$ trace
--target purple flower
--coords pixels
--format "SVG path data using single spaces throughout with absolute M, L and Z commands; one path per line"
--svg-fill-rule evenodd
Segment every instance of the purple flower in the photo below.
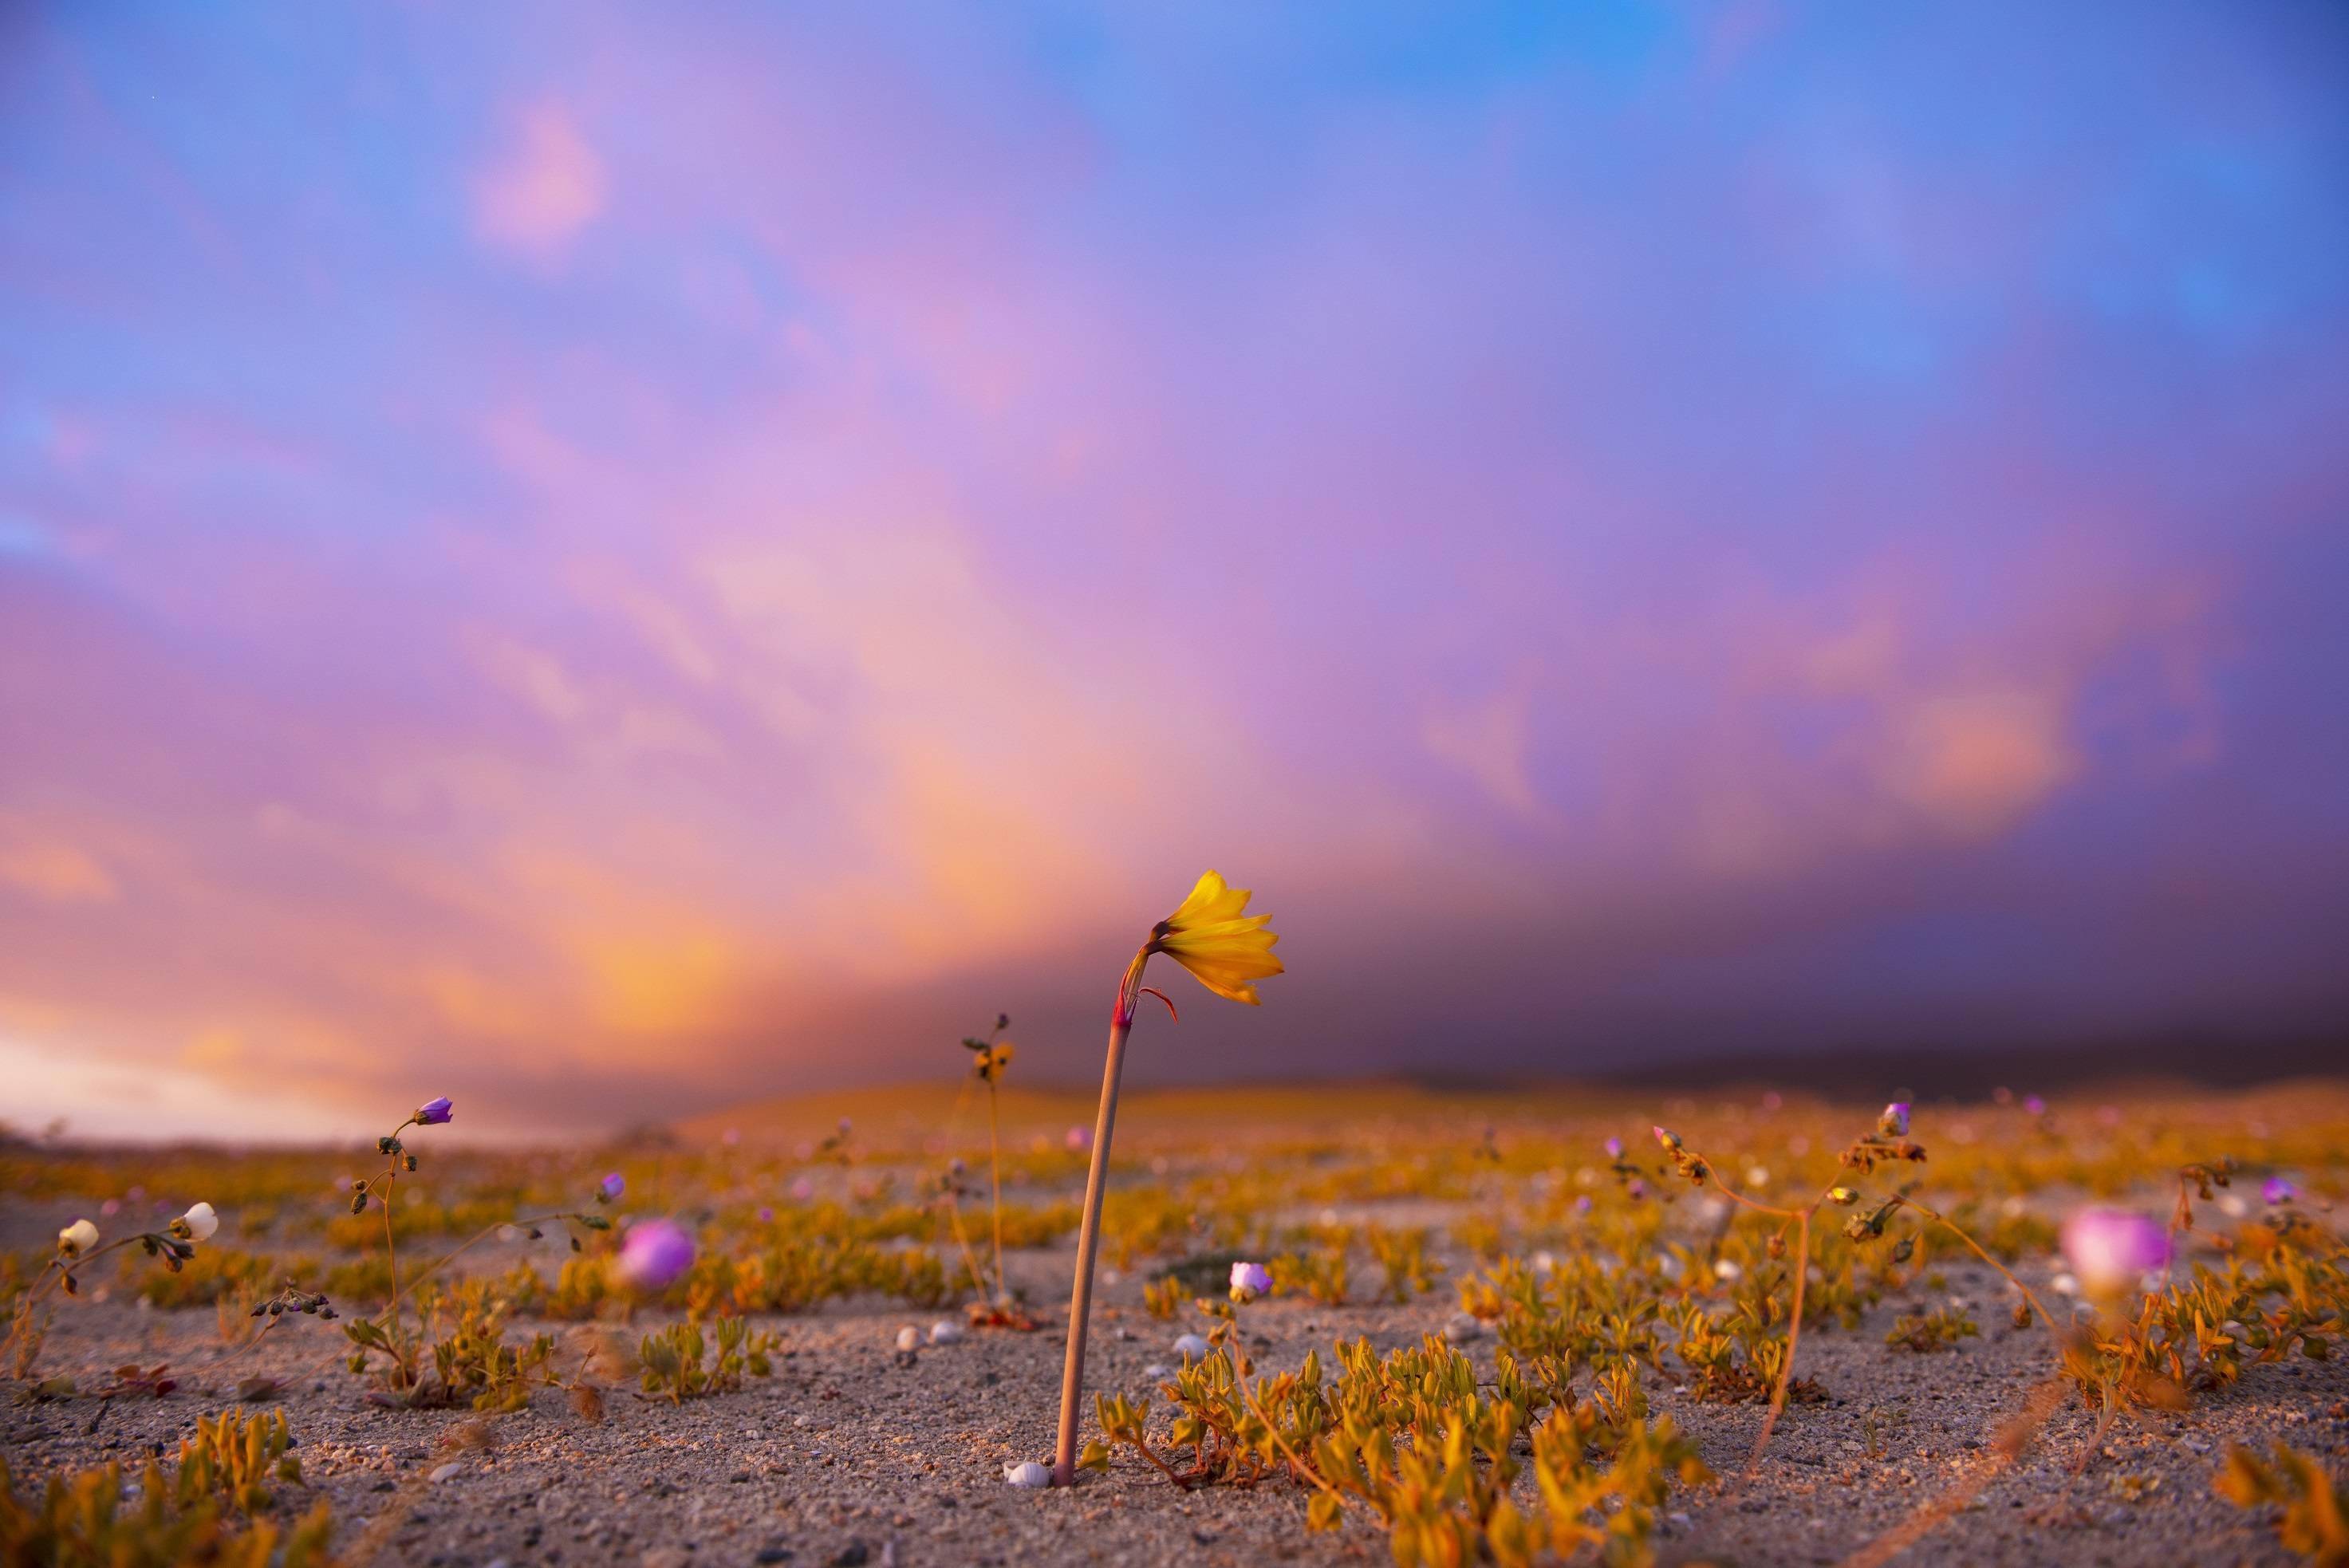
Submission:
M 597 1187 L 598 1202 L 608 1202 L 617 1200 L 625 1191 L 626 1184 L 624 1177 L 619 1172 L 611 1172 L 603 1177 Z
M 1575 1212 L 1579 1215 L 1588 1215 L 1593 1210 L 1593 1202 L 1588 1194 L 1581 1194 L 1577 1197 L 1574 1206 Z
M 2047 1109 L 2046 1103 L 2043 1098 L 2034 1094 L 2024 1098 L 2023 1104 L 2026 1113 L 2035 1118 L 2044 1117 Z
M 1066 1148 L 1071 1151 L 1083 1151 L 1090 1148 L 1092 1137 L 1091 1130 L 1081 1126 L 1072 1126 L 1068 1129 L 1064 1140 Z
M 2144 1274 L 2163 1268 L 2168 1260 L 2168 1237 L 2160 1226 L 2139 1213 L 2120 1210 L 2088 1208 L 2075 1212 L 2064 1223 L 2060 1236 L 2064 1254 L 2086 1293 L 2093 1297 L 2116 1297 L 2136 1288 Z
M 1620 1160 L 1623 1153 L 1623 1145 L 1621 1140 L 1616 1137 L 1609 1137 L 1604 1142 L 1602 1147 L 1610 1159 Z
M 2269 1178 L 2262 1187 L 2262 1198 L 2271 1206 L 2288 1204 L 2300 1196 L 2298 1187 L 2281 1175 Z
M 757 1219 L 761 1223 L 771 1223 L 774 1217 L 774 1210 L 769 1206 L 761 1206 L 757 1212 Z
M 427 1102 L 415 1112 L 414 1120 L 420 1125 L 436 1125 L 449 1122 L 452 1119 L 453 1107 L 450 1099 L 443 1095 Z
M 618 1271 L 626 1282 L 642 1292 L 656 1293 L 667 1288 L 693 1264 L 696 1249 L 691 1237 L 676 1223 L 666 1219 L 652 1219 L 630 1227 L 619 1253 Z
M 1230 1274 L 1230 1294 L 1235 1300 L 1245 1302 L 1256 1295 L 1269 1292 L 1272 1283 L 1270 1274 L 1262 1265 L 1250 1262 L 1239 1261 L 1233 1264 Z
M 1879 1117 L 1878 1131 L 1881 1136 L 1891 1138 L 1906 1138 L 1909 1132 L 1911 1102 L 1895 1101 L 1888 1104 Z

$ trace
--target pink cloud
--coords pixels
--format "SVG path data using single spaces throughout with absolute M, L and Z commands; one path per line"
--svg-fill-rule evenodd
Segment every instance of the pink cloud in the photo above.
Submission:
M 510 141 L 473 182 L 473 211 L 476 234 L 493 246 L 543 264 L 561 260 L 577 236 L 605 211 L 608 196 L 605 167 L 564 104 L 549 98 L 532 105 L 517 117 Z

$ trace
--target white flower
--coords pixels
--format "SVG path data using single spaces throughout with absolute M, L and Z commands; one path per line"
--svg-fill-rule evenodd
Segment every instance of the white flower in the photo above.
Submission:
M 189 1238 L 199 1243 L 209 1240 L 218 1230 L 219 1219 L 213 1207 L 209 1202 L 201 1202 L 190 1207 L 181 1218 L 187 1228 Z
M 1050 1470 L 1040 1462 L 1030 1460 L 1005 1466 L 1004 1474 L 1006 1481 L 1013 1487 L 1026 1489 L 1040 1489 L 1049 1486 L 1050 1480 Z
M 99 1232 L 93 1222 L 85 1218 L 78 1220 L 58 1233 L 58 1248 L 61 1255 L 70 1258 L 78 1256 L 93 1248 L 99 1240 Z

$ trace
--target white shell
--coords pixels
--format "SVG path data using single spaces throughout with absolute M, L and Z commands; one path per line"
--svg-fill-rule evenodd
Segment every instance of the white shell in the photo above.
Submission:
M 928 1339 L 932 1345 L 950 1344 L 960 1340 L 965 1335 L 961 1326 L 952 1321 L 941 1319 L 933 1324 L 928 1332 Z
M 921 1343 L 920 1331 L 913 1326 L 908 1325 L 900 1328 L 895 1337 L 896 1348 L 902 1352 L 914 1352 Z
M 1171 1347 L 1178 1357 L 1187 1359 L 1201 1359 L 1206 1356 L 1210 1347 L 1207 1342 L 1197 1335 L 1186 1333 L 1178 1337 Z
M 1459 1343 L 1480 1338 L 1485 1331 L 1483 1323 L 1465 1312 L 1454 1315 L 1444 1326 L 1444 1336 L 1449 1342 Z
M 1050 1470 L 1040 1462 L 1031 1460 L 1006 1465 L 1004 1469 L 1005 1481 L 1013 1487 L 1026 1489 L 1040 1489 L 1049 1486 L 1050 1480 Z

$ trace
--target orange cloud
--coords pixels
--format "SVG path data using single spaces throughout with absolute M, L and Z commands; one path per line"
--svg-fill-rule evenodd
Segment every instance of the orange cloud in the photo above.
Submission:
M 66 839 L 38 836 L 29 825 L 0 823 L 0 883 L 53 903 L 102 903 L 113 902 L 119 892 L 114 876 L 93 854 Z

